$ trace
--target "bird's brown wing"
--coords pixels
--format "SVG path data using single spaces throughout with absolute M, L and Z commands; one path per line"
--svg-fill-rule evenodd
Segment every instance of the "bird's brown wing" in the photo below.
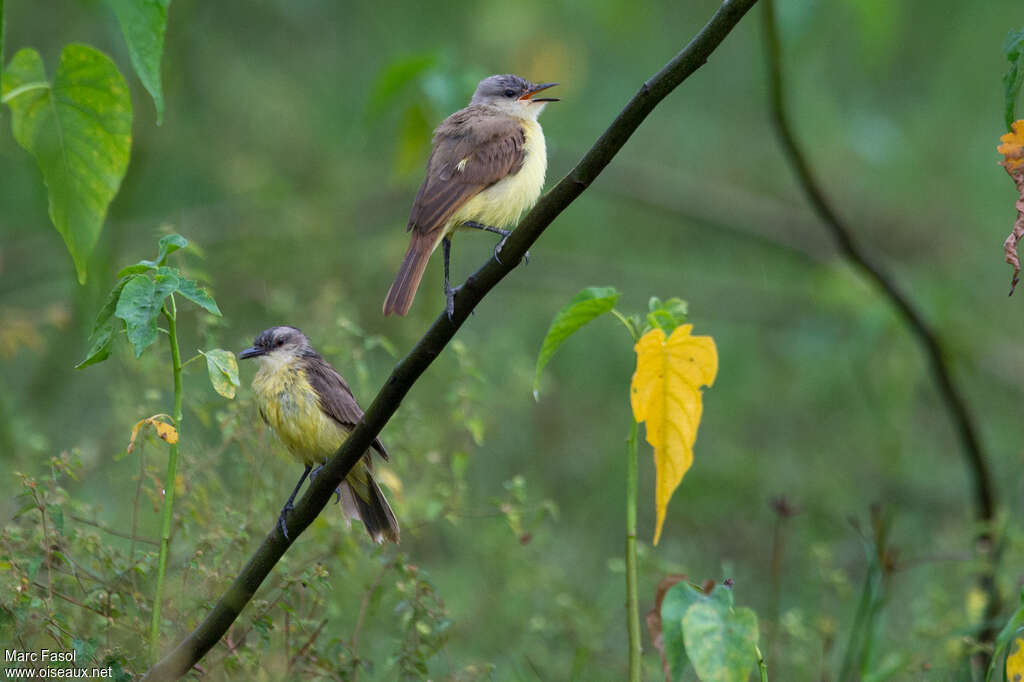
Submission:
M 338 372 L 319 356 L 309 360 L 305 366 L 306 377 L 318 397 L 319 405 L 323 412 L 344 427 L 351 430 L 364 414 L 348 385 Z M 388 455 L 381 441 L 377 437 L 371 446 L 387 461 Z
M 485 108 L 472 106 L 450 115 L 434 133 L 433 150 L 427 165 L 427 175 L 414 201 L 408 228 L 423 234 L 442 228 L 456 211 L 468 200 L 487 187 L 520 170 L 525 156 L 525 132 L 519 121 L 512 117 Z

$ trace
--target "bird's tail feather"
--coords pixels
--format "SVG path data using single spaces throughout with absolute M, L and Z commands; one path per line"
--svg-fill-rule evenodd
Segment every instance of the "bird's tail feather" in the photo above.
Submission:
M 426 268 L 430 255 L 436 247 L 439 240 L 435 239 L 435 235 L 424 235 L 414 231 L 409 247 L 392 285 L 388 292 L 383 307 L 384 316 L 394 313 L 404 316 L 410 308 Z
M 361 462 L 358 467 L 363 467 L 363 471 L 358 474 L 352 473 L 340 486 L 342 510 L 348 519 L 359 518 L 372 539 L 379 544 L 386 540 L 397 544 L 399 540 L 399 529 L 397 521 L 389 505 L 380 488 L 367 468 Z

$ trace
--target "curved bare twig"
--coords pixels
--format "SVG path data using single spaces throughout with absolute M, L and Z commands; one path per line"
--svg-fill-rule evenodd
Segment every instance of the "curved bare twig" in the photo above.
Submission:
M 757 0 L 725 0 L 709 21 L 684 49 L 641 87 L 573 170 L 545 195 L 524 218 L 502 249 L 502 262 L 492 259 L 470 276 L 457 293 L 452 318 L 442 312 L 420 340 L 396 367 L 343 445 L 325 467 L 290 514 L 288 528 L 291 541 L 285 539 L 276 524 L 227 591 L 200 625 L 143 677 L 146 681 L 175 679 L 186 673 L 223 636 L 289 546 L 317 516 L 331 498 L 335 489 L 366 450 L 398 408 L 406 393 L 444 348 L 483 297 L 520 262 L 528 249 L 559 214 L 583 192 L 608 164 L 657 104 L 702 65 Z

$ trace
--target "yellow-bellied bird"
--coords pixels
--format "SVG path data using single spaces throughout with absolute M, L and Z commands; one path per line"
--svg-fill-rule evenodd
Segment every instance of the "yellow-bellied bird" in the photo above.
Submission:
M 468 106 L 445 119 L 434 132 L 432 153 L 427 163 L 426 177 L 415 198 L 407 229 L 412 233 L 410 245 L 384 303 L 383 313 L 404 315 L 409 310 L 430 256 L 439 244 L 443 244 L 445 305 L 450 318 L 453 312 L 454 292 L 449 283 L 450 235 L 458 228 L 479 229 L 503 235 L 494 252 L 496 259 L 510 231 L 504 228 L 517 222 L 521 214 L 536 202 L 543 187 L 547 163 L 544 135 L 537 119 L 547 102 L 559 101 L 555 98 L 539 98 L 534 96 L 557 83 L 536 84 L 514 75 L 493 75 L 480 82 Z
M 316 352 L 300 329 L 288 326 L 277 326 L 260 333 L 252 346 L 238 353 L 240 359 L 259 358 L 260 366 L 252 384 L 261 417 L 276 433 L 291 455 L 305 465 L 304 471 L 280 514 L 279 524 L 284 536 L 288 538 L 285 516 L 293 507 L 294 499 L 313 467 L 313 476 L 339 448 L 363 413 L 346 382 L 335 369 Z M 372 463 L 369 450 L 350 472 L 338 489 L 345 517 L 360 519 L 373 540 L 378 543 L 387 540 L 398 543 L 399 529 L 394 514 L 372 474 Z M 388 455 L 380 440 L 376 439 L 370 447 L 386 460 Z

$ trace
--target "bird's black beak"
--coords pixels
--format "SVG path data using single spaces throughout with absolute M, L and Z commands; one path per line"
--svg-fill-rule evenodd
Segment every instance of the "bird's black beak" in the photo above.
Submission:
M 551 82 L 533 85 L 528 91 L 521 95 L 519 99 L 520 101 L 527 100 L 533 102 L 555 102 L 560 101 L 559 98 L 534 98 L 533 96 L 538 93 L 558 85 L 558 83 Z
M 238 359 L 246 359 L 260 356 L 265 354 L 265 351 L 256 347 L 250 347 L 243 350 L 238 353 Z

